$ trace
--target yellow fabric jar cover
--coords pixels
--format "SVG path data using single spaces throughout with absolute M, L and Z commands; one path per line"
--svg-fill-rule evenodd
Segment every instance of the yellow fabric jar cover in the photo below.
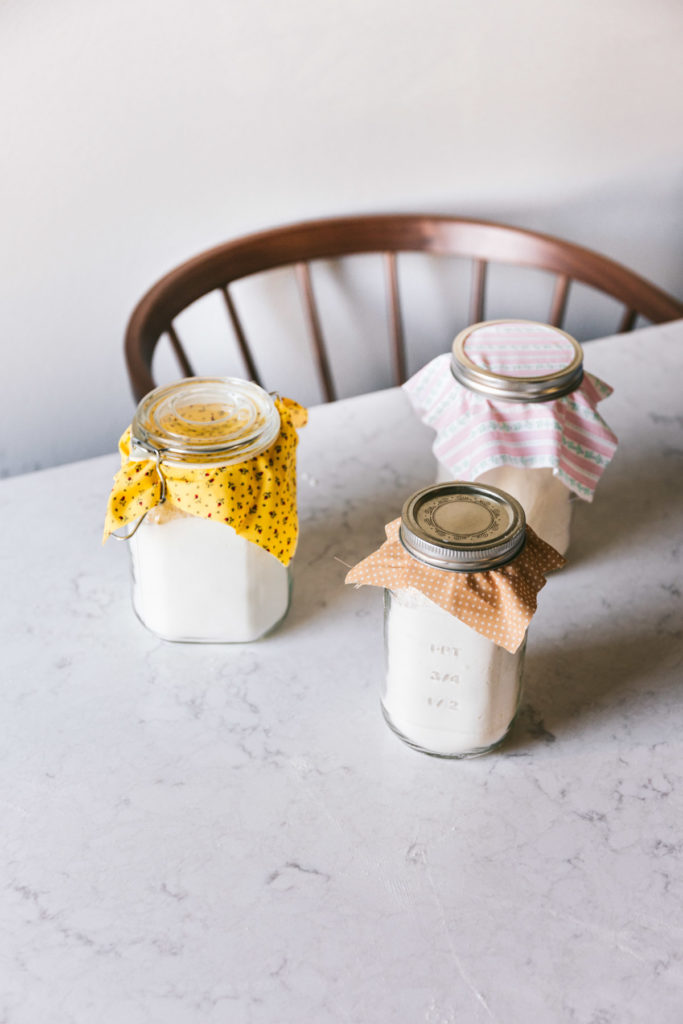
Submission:
M 307 409 L 290 399 L 277 397 L 274 402 L 280 416 L 280 433 L 265 451 L 241 462 L 227 465 L 187 465 L 162 462 L 161 469 L 166 487 L 165 508 L 167 504 L 183 513 L 228 524 L 241 536 L 263 548 L 286 566 L 292 560 L 298 537 L 298 520 L 296 498 L 296 449 L 298 441 L 297 429 L 306 425 Z M 155 458 L 140 460 L 130 458 L 131 431 L 129 426 L 118 443 L 123 465 L 115 476 L 106 514 L 103 542 L 116 530 L 129 524 L 159 505 L 162 491 Z
M 545 573 L 565 566 L 565 559 L 552 547 L 536 535 L 530 527 L 526 526 L 526 542 L 520 553 L 508 563 L 486 571 L 461 572 L 438 568 L 425 564 L 407 552 L 399 539 L 400 517 L 385 526 L 387 539 L 379 549 L 355 565 L 346 576 L 345 583 L 379 586 L 394 590 L 413 588 L 476 631 L 512 653 L 520 647 L 537 606 L 536 595 L 546 583 Z

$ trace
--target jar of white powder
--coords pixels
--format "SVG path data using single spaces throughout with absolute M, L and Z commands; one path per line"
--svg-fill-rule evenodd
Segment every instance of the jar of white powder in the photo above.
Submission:
M 385 586 L 385 642 L 386 670 L 380 699 L 387 724 L 408 744 L 419 751 L 450 758 L 474 757 L 496 748 L 507 735 L 519 706 L 527 628 L 536 606 L 536 593 L 545 583 L 544 573 L 562 566 L 565 560 L 526 526 L 523 508 L 515 498 L 490 485 L 454 482 L 434 485 L 412 495 L 405 504 L 400 519 L 388 524 L 386 544 L 351 570 L 346 582 Z
M 132 561 L 134 610 L 145 626 L 165 640 L 198 642 L 243 642 L 257 640 L 277 625 L 287 613 L 290 597 L 289 561 L 295 547 L 297 529 L 295 463 L 296 434 L 291 412 L 296 403 L 274 398 L 253 383 L 232 378 L 190 378 L 152 391 L 138 406 L 129 431 L 120 442 L 123 460 L 110 501 L 106 536 L 115 527 L 143 514 L 128 536 Z
M 611 393 L 611 389 L 597 378 L 584 372 L 582 348 L 573 337 L 550 325 L 519 320 L 501 320 L 476 324 L 461 332 L 454 341 L 451 355 L 438 356 L 403 386 L 424 421 L 436 429 L 437 482 L 455 479 L 475 480 L 500 487 L 518 499 L 533 530 L 564 554 L 569 546 L 571 515 L 575 496 L 591 502 L 599 478 L 615 452 L 617 439 L 596 411 L 596 404 Z

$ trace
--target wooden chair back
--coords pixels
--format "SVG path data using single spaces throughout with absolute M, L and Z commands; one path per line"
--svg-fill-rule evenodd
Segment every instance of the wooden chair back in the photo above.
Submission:
M 639 315 L 654 323 L 683 318 L 683 304 L 631 270 L 598 253 L 554 237 L 496 223 L 444 216 L 418 215 L 377 215 L 328 219 L 293 224 L 239 238 L 197 255 L 165 275 L 141 298 L 128 323 L 125 344 L 127 366 L 136 401 L 156 386 L 152 372 L 152 357 L 159 339 L 167 334 L 183 376 L 195 375 L 174 323 L 176 317 L 199 298 L 216 291 L 222 298 L 248 378 L 263 384 L 229 285 L 254 274 L 287 266 L 295 268 L 322 393 L 326 401 L 334 400 L 336 393 L 310 270 L 312 262 L 368 253 L 381 254 L 385 265 L 387 313 L 391 331 L 394 380 L 398 385 L 406 379 L 406 354 L 397 261 L 398 253 L 416 252 L 468 258 L 473 262 L 469 317 L 470 324 L 485 319 L 487 271 L 490 263 L 504 263 L 544 270 L 556 276 L 547 322 L 562 327 L 572 281 L 580 282 L 614 298 L 625 307 L 616 333 L 630 331 Z

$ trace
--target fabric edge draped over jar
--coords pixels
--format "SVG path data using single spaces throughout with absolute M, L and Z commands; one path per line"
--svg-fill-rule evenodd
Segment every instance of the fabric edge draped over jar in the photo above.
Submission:
M 459 384 L 450 371 L 451 356 L 446 353 L 434 358 L 403 385 L 402 389 L 424 423 L 437 431 L 432 450 L 437 459 L 458 479 L 475 480 L 489 470 L 502 466 L 524 469 L 549 468 L 574 493 L 588 502 L 593 500 L 595 488 L 616 450 L 618 440 L 596 409 L 597 404 L 611 394 L 613 388 L 584 370 L 583 381 L 576 390 L 560 398 L 545 402 L 529 403 L 491 399 Z
M 387 539 L 379 549 L 355 565 L 347 574 L 345 583 L 378 586 L 393 590 L 413 588 L 476 631 L 511 653 L 515 653 L 522 643 L 537 606 L 537 594 L 546 585 L 545 573 L 565 566 L 565 559 L 556 550 L 540 538 L 527 525 L 525 547 L 511 562 L 487 571 L 459 572 L 430 566 L 411 556 L 404 548 L 399 539 L 400 517 L 385 526 Z
M 297 430 L 307 423 L 307 410 L 293 400 L 277 397 L 274 401 L 280 415 L 280 431 L 277 438 L 265 451 L 240 463 L 223 466 L 205 466 L 162 463 L 161 469 L 166 487 L 166 503 L 183 513 L 230 525 L 238 535 L 258 545 L 287 566 L 294 555 L 298 538 L 298 521 L 296 491 L 296 450 L 298 442 Z M 161 484 L 155 459 L 136 460 L 130 458 L 130 426 L 120 438 L 121 469 L 116 473 L 106 512 L 103 544 L 114 531 L 131 523 L 160 504 Z

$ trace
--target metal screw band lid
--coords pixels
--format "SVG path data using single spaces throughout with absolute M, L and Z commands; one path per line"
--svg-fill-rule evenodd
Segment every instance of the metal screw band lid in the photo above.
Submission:
M 539 402 L 550 401 L 572 392 L 579 386 L 583 378 L 583 353 L 580 344 L 567 333 L 551 325 L 523 320 L 493 320 L 472 325 L 458 334 L 452 346 L 451 371 L 455 379 L 464 386 L 490 398 L 526 402 Z
M 131 428 L 132 454 L 159 454 L 164 462 L 227 465 L 244 461 L 262 452 L 274 442 L 280 432 L 280 416 L 272 396 L 256 384 L 236 378 L 212 378 L 192 377 L 156 388 L 142 399 L 134 415 Z
M 407 552 L 420 561 L 441 569 L 470 572 L 489 570 L 511 561 L 524 546 L 526 531 L 525 513 L 519 502 L 501 489 L 489 485 L 453 481 L 427 487 L 413 494 L 405 503 L 402 511 L 399 538 Z

